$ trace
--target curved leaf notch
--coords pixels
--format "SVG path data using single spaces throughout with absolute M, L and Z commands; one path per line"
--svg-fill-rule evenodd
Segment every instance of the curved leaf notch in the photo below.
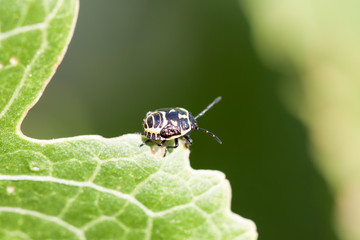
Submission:
M 256 239 L 256 229 L 252 222 L 232 213 L 230 209 L 230 186 L 222 173 L 214 171 L 194 170 L 189 167 L 189 151 L 184 147 L 180 147 L 164 158 L 154 155 L 148 147 L 140 148 L 141 139 L 139 135 L 131 134 L 108 140 L 98 136 L 85 136 L 47 141 L 31 139 L 21 134 L 20 125 L 27 112 L 40 96 L 48 81 L 54 73 L 65 52 L 75 26 L 78 10 L 78 0 L 26 0 L 20 1 L 0 0 L 0 226 L 0 239 L 194 239 Z

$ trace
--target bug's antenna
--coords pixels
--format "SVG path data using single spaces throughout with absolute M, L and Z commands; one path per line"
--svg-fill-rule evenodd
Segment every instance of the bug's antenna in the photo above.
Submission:
M 222 144 L 222 141 L 216 136 L 212 133 L 205 129 L 203 129 L 198 127 L 195 129 L 203 131 L 207 133 L 213 137 L 221 144 Z
M 203 115 L 211 108 L 217 103 L 221 100 L 221 96 L 218 97 L 209 105 L 201 112 L 195 117 L 195 120 Z M 200 130 L 202 130 L 201 128 Z

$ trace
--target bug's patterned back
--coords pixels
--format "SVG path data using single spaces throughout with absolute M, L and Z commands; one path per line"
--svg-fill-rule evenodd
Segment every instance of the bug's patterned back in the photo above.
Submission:
M 159 109 L 152 112 L 148 112 L 143 122 L 144 135 L 150 139 L 159 140 L 168 140 L 177 138 L 182 136 L 190 132 L 195 127 L 196 123 L 191 113 L 189 113 L 186 109 L 180 108 L 168 108 L 164 109 Z

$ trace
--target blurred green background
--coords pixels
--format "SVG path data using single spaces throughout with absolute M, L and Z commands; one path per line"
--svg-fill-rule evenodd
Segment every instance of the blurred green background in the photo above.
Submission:
M 147 111 L 159 108 L 181 106 L 196 114 L 209 104 L 215 97 L 222 96 L 223 100 L 197 121 L 200 126 L 213 132 L 224 142 L 222 146 L 202 132 L 192 132 L 194 142 L 190 157 L 192 167 L 196 169 L 216 169 L 225 173 L 232 186 L 232 210 L 244 217 L 252 219 L 257 224 L 259 239 L 272 240 L 337 239 L 333 229 L 333 197 L 322 176 L 314 166 L 309 150 L 309 137 L 305 126 L 287 110 L 280 96 L 281 75 L 268 69 L 262 62 L 255 51 L 248 22 L 237 0 L 177 1 L 139 1 L 101 1 L 89 0 L 81 2 L 79 19 L 73 39 L 63 62 L 38 103 L 29 113 L 22 127 L 24 134 L 36 138 L 47 139 L 92 134 L 112 137 L 141 131 L 141 123 Z

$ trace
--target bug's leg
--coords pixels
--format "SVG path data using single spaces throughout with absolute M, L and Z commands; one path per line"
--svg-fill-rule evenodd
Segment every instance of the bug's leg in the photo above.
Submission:
M 175 144 L 174 146 L 166 146 L 164 156 L 165 157 L 169 148 L 177 148 L 179 145 L 178 138 L 177 138 L 174 140 Z
M 184 145 L 189 149 L 190 149 L 190 145 L 191 146 L 193 142 L 191 138 L 189 137 L 191 136 L 185 135 L 184 134 L 184 137 L 187 141 L 188 142 Z
M 164 141 L 161 141 L 161 143 L 157 143 L 155 142 L 159 147 L 163 146 L 165 144 L 166 140 L 162 140 Z
M 154 145 L 155 144 L 160 147 L 164 145 L 166 141 L 167 140 L 163 140 L 161 143 L 157 143 L 155 140 L 151 139 L 148 139 L 139 146 L 141 147 L 151 141 Z
M 175 145 L 173 146 L 166 146 L 166 148 L 177 148 L 179 144 L 178 139 L 177 137 L 175 140 L 174 139 Z
M 151 142 L 151 139 L 147 139 L 147 141 L 146 139 L 144 143 L 143 141 L 143 143 L 138 146 L 141 147 L 148 143 L 150 140 Z

